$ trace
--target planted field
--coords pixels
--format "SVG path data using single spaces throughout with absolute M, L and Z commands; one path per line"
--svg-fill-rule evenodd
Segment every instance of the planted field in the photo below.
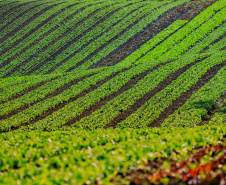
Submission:
M 1 143 L 0 158 L 0 184 L 162 184 L 173 184 L 177 183 L 192 184 L 210 183 L 221 184 L 226 181 L 225 167 L 226 139 L 226 4 L 226 0 L 152 0 L 146 1 L 138 0 L 126 1 L 120 0 L 114 1 L 102 0 L 98 1 L 54 0 L 31 1 L 17 0 L 0 1 L 0 139 Z

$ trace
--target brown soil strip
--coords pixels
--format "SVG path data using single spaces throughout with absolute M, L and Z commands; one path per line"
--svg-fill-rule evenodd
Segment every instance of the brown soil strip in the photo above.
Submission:
M 112 5 L 109 5 L 98 9 L 97 9 L 86 17 L 77 23 L 71 28 L 66 31 L 60 36 L 56 39 L 51 42 L 46 46 L 44 47 L 38 52 L 33 55 L 32 55 L 27 59 L 21 63 L 16 66 L 16 67 L 6 74 L 3 78 L 8 77 L 18 70 L 18 69 L 22 68 L 20 67 L 26 64 L 36 57 L 40 53 L 45 52 L 46 49 L 50 47 L 54 44 L 60 40 L 69 33 L 73 31 L 73 29 L 79 27 L 80 25 L 81 24 L 87 20 L 95 14 L 100 11 Z
M 90 67 L 91 68 L 106 66 L 113 65 L 123 60 L 124 59 L 140 47 L 149 40 L 153 38 L 153 36 L 157 34 L 166 28 L 175 21 L 180 19 L 184 19 L 185 17 L 189 17 L 188 21 L 189 20 L 190 20 L 200 13 L 207 5 L 206 3 L 209 5 L 216 1 L 216 0 L 209 1 L 205 3 L 200 4 L 201 0 L 195 0 L 197 1 L 193 1 L 183 4 L 168 11 L 155 20 L 152 24 L 148 25 L 143 31 L 139 33 L 119 47 L 113 52 L 101 60 L 97 63 Z M 191 14 L 193 15 L 191 16 L 187 16 Z
M 177 99 L 172 102 L 172 104 L 161 113 L 158 118 L 148 125 L 150 127 L 155 127 L 160 126 L 163 121 L 177 110 L 184 105 L 189 98 L 202 87 L 207 83 L 217 74 L 220 69 L 226 65 L 226 61 L 222 62 L 222 63 L 210 68 L 200 79 L 187 91 L 181 94 L 181 96 Z
M 118 25 L 122 20 L 123 22 L 123 19 L 119 21 L 110 26 L 107 30 L 103 32 L 99 35 L 96 37 L 92 39 L 79 49 L 70 55 L 66 58 L 61 61 L 60 63 L 56 64 L 53 68 L 49 70 L 46 74 L 49 74 L 56 70 L 57 68 L 61 66 L 74 56 L 80 52 L 86 47 L 94 41 L 98 39 L 104 35 L 106 33 L 111 30 L 114 26 Z M 132 11 L 124 17 L 124 19 L 136 11 L 138 10 L 134 10 Z M 90 29 L 86 31 L 83 35 L 87 33 L 89 31 L 95 28 L 90 28 Z M 119 8 L 118 11 L 123 8 L 127 7 L 128 6 L 132 4 L 130 4 L 124 7 Z M 96 25 L 99 24 L 98 22 Z M 110 17 L 109 15 L 108 17 Z
M 4 101 L 0 102 L 0 104 L 3 104 L 16 99 L 26 94 L 27 93 L 28 93 L 36 89 L 41 86 L 46 84 L 47 83 L 52 81 L 60 77 L 55 77 L 55 78 L 48 80 L 38 83 L 37 84 L 30 87 L 23 91 L 18 94 L 15 95 Z
M 6 16 L 14 11 L 19 8 L 27 5 L 35 1 L 31 1 L 29 2 L 23 3 L 16 6 L 5 12 L 0 16 L 0 20 L 4 18 Z
M 86 90 L 82 92 L 76 96 L 69 99 L 68 100 L 61 103 L 60 103 L 54 107 L 51 108 L 42 114 L 27 122 L 15 127 L 12 127 L 11 130 L 16 130 L 20 128 L 22 126 L 27 126 L 31 124 L 35 123 L 41 120 L 42 120 L 50 115 L 54 112 L 59 110 L 66 106 L 68 104 L 75 101 L 80 98 L 84 96 L 92 91 L 93 91 L 99 87 L 103 84 L 105 83 L 116 76 L 121 72 L 123 72 L 130 69 L 126 69 L 119 72 L 117 72 L 106 78 L 98 82 L 94 85 L 93 85 L 89 88 Z
M 201 121 L 199 125 L 199 126 L 204 125 L 207 123 L 208 123 L 208 122 L 217 111 L 218 113 L 221 107 L 218 105 L 218 103 L 223 102 L 226 98 L 226 94 L 225 94 L 221 96 L 212 106 L 210 110 L 207 110 L 207 113 L 203 116 L 201 116 Z
M 26 21 L 21 25 L 19 26 L 9 33 L 2 38 L 1 37 L 0 42 L 4 42 L 6 40 L 10 37 L 17 33 L 19 31 L 24 27 L 26 26 L 40 16 L 52 8 L 60 4 L 61 4 L 63 3 L 58 3 L 53 5 L 52 5 L 43 9 L 34 15 Z
M 95 111 L 99 109 L 103 106 L 107 104 L 108 102 L 131 88 L 136 84 L 142 79 L 150 73 L 164 65 L 165 65 L 172 62 L 173 61 L 170 61 L 162 64 L 160 64 L 149 69 L 144 72 L 139 74 L 136 76 L 132 78 L 116 92 L 115 92 L 109 96 L 96 103 L 92 106 L 91 106 L 87 109 L 83 111 L 80 115 L 70 120 L 64 125 L 62 126 L 71 126 L 71 125 L 85 117 L 89 116 Z
M 135 25 L 144 18 L 150 14 L 150 12 L 147 13 L 141 17 L 136 20 L 136 21 L 131 24 L 126 28 L 119 33 L 119 34 L 112 38 L 96 50 L 92 53 L 86 57 L 86 58 L 79 62 L 74 66 L 67 70 L 66 72 L 70 72 L 80 66 L 88 60 L 90 59 L 103 49 L 108 45 L 115 40 L 119 39 L 121 36 Z M 164 6 L 166 5 L 162 5 L 157 8 L 159 8 L 163 6 Z M 153 9 L 152 11 L 154 11 Z
M 100 24 L 102 23 L 115 13 L 122 9 L 127 7 L 132 4 L 128 4 L 128 5 L 118 8 L 102 18 L 96 23 L 88 29 L 73 39 L 71 40 L 63 46 L 57 51 L 54 53 L 48 58 L 42 62 L 40 63 L 30 71 L 26 74 L 29 75 L 31 74 L 42 66 L 46 64 L 48 61 L 53 60 L 54 60 L 54 58 L 65 50 L 69 47 L 74 43 L 80 39 L 86 34 L 92 30 Z M 105 33 L 107 32 L 105 30 L 105 32 L 99 35 L 98 37 L 94 38 L 83 46 L 78 50 L 74 53 L 62 61 L 57 65 L 49 71 L 53 71 L 64 63 L 68 60 L 73 56 L 75 55 L 80 51 L 90 44 L 93 41 L 97 39 Z M 130 15 L 132 13 L 131 11 Z M 47 73 L 48 74 L 52 72 Z M 112 29 L 112 26 L 111 27 Z
M 7 65 L 12 61 L 25 52 L 33 46 L 37 44 L 46 37 L 56 30 L 61 26 L 64 26 L 64 24 L 74 18 L 75 15 L 89 7 L 93 5 L 88 5 L 84 7 L 79 9 L 65 18 L 65 19 L 60 22 L 59 25 L 54 26 L 54 27 L 47 32 L 45 33 L 34 41 L 28 46 L 26 47 L 20 52 L 16 54 L 10 58 L 8 59 L 4 62 L 0 64 L 0 68 L 1 68 Z M 10 49 L 16 46 L 16 44 L 12 44 L 14 45 L 11 48 L 11 46 L 5 49 L 4 51 L 0 52 L 0 56 L 1 55 L 5 53 L 10 50 Z M 23 41 L 21 39 L 20 42 L 16 41 L 17 45 L 21 42 Z M 31 35 L 27 35 L 27 37 L 22 38 L 25 39 L 29 36 Z M 98 2 L 97 4 L 99 4 Z
M 58 95 L 72 86 L 77 84 L 79 82 L 96 74 L 98 73 L 94 73 L 94 74 L 89 75 L 76 79 L 72 81 L 67 84 L 66 84 L 60 88 L 49 94 L 43 98 L 30 103 L 23 106 L 14 110 L 6 115 L 4 115 L 0 116 L 0 120 L 7 119 L 12 116 L 18 114 L 20 112 L 25 110 L 26 109 L 27 109 L 32 106 L 45 100 Z
M 146 94 L 145 94 L 138 100 L 129 108 L 125 111 L 117 116 L 104 127 L 105 128 L 113 127 L 114 128 L 116 127 L 118 123 L 124 120 L 139 109 L 141 107 L 151 98 L 158 93 L 168 86 L 171 83 L 175 80 L 182 74 L 190 68 L 196 64 L 207 58 L 207 57 L 200 59 L 195 61 L 195 62 L 188 64 L 185 66 L 179 69 L 173 73 L 169 75 L 152 90 Z

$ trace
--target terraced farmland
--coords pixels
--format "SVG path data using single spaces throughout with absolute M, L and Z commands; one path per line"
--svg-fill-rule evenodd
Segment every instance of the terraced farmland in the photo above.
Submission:
M 211 182 L 222 183 L 226 178 L 225 154 L 226 94 L 226 0 L 133 0 L 129 1 L 117 0 L 113 1 L 105 0 L 91 1 L 79 0 L 52 0 L 31 1 L 25 0 L 5 0 L 0 2 L 0 138 L 2 149 L 0 153 L 0 184 L 133 184 L 170 184 L 174 183 L 197 184 Z M 186 176 L 177 173 L 173 166 L 175 161 L 184 162 L 189 166 L 180 165 L 185 169 L 200 169 L 196 174 L 186 171 Z M 208 157 L 190 157 L 200 154 L 196 150 L 202 147 Z M 158 163 L 156 171 L 148 168 L 154 168 L 153 161 Z M 198 167 L 187 162 L 192 158 Z M 209 152 L 217 150 L 211 159 Z M 163 171 L 171 168 L 171 173 Z

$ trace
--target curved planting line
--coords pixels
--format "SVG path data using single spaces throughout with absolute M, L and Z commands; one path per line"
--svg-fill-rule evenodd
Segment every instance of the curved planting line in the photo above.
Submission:
M 0 42 L 3 42 L 16 33 L 24 27 L 33 21 L 38 17 L 46 12 L 52 8 L 60 4 L 63 4 L 61 3 L 56 3 L 58 4 L 54 4 L 50 6 L 45 8 L 37 13 L 29 19 L 23 23 L 23 24 L 16 28 L 8 34 L 4 36 L 4 37 L 0 39 Z
M 2 19 L 9 14 L 14 11 L 18 8 L 22 7 L 31 3 L 35 1 L 31 1 L 29 2 L 23 3 L 16 6 L 12 8 L 0 15 L 0 21 Z
M 14 115 L 15 115 L 20 112 L 25 110 L 34 105 L 40 102 L 50 98 L 54 96 L 56 96 L 60 94 L 67 89 L 74 85 L 75 85 L 81 81 L 94 75 L 98 73 L 94 73 L 83 77 L 78 78 L 64 85 L 58 89 L 53 92 L 52 92 L 43 98 L 30 103 L 16 109 L 15 109 L 11 112 L 5 115 L 0 116 L 0 121 L 4 119 L 6 119 Z M 38 85 L 33 87 L 32 90 L 34 90 L 42 85 L 44 85 L 48 82 L 50 82 L 56 79 L 57 78 L 50 80 L 38 86 Z M 13 99 L 15 99 L 21 97 L 22 95 L 18 96 L 14 96 L 17 97 Z M 23 92 L 23 95 L 29 92 Z M 12 98 L 10 101 L 13 100 Z
M 75 15 L 89 7 L 93 5 L 91 4 L 92 5 L 88 5 L 84 7 L 80 8 L 79 9 L 68 16 L 59 23 L 60 24 L 55 26 L 47 32 L 45 33 L 34 41 L 29 45 L 27 47 L 23 48 L 21 52 L 17 53 L 0 64 L 0 68 L 1 68 L 7 65 L 19 56 L 31 48 L 35 45 L 37 44 L 46 37 L 59 28 L 59 25 L 63 26 L 65 22 L 67 22 L 71 20 Z M 19 44 L 25 39 L 31 35 L 28 35 L 28 36 L 19 42 L 18 41 L 14 42 L 18 44 L 13 45 L 13 47 L 6 48 L 6 50 L 1 52 L 0 55 L 5 53 L 14 47 Z
M 218 43 L 223 40 L 226 36 L 226 31 L 224 34 L 215 40 L 203 49 L 201 52 L 204 53 L 210 49 L 210 47 Z
M 65 11 L 69 8 L 78 4 L 80 3 L 76 3 L 71 5 L 70 5 L 64 8 L 63 8 L 59 11 L 49 17 L 44 21 L 37 26 L 33 29 L 27 33 L 22 37 L 15 42 L 9 47 L 5 49 L 1 52 L 0 51 L 0 55 L 4 54 L 5 53 L 11 49 L 16 46 L 25 39 L 35 32 L 40 28 L 46 24 L 61 13 Z M 41 5 L 38 5 L 35 7 L 39 6 Z M 34 7 L 30 9 L 36 8 Z M 1 32 L 1 27 L 0 30 Z M 24 14 L 23 12 L 22 14 Z
M 36 53 L 35 54 L 31 56 L 27 59 L 21 63 L 16 66 L 15 68 L 10 71 L 5 75 L 4 74 L 3 78 L 8 77 L 14 73 L 19 69 L 21 69 L 21 67 L 30 62 L 38 53 Z M 39 53 L 44 52 L 45 52 L 45 50 L 60 40 L 69 33 L 73 31 L 72 27 L 71 29 L 69 29 L 58 37 L 58 38 L 54 40 L 47 45 L 40 50 L 42 51 L 39 51 Z M 87 16 L 74 25 L 74 28 L 78 27 L 80 24 L 84 22 L 90 18 L 95 14 L 98 12 L 111 6 L 112 5 L 109 5 L 102 7 L 95 10 Z
M 74 118 L 70 120 L 65 124 L 62 126 L 70 126 L 81 119 L 90 115 L 95 111 L 106 104 L 108 102 L 124 92 L 128 90 L 133 86 L 136 84 L 142 79 L 150 73 L 164 65 L 168 64 L 169 63 L 173 61 L 167 61 L 169 62 L 159 64 L 145 71 L 146 72 L 141 73 L 136 76 L 132 78 L 116 92 L 96 103 L 92 106 L 91 106 L 80 114 L 79 116 Z
M 135 112 L 141 107 L 152 97 L 156 94 L 161 91 L 167 86 L 175 80 L 182 74 L 187 70 L 196 64 L 207 58 L 207 57 L 200 59 L 195 61 L 195 62 L 187 64 L 187 65 L 179 69 L 173 73 L 168 76 L 161 82 L 152 90 L 146 94 L 141 98 L 138 101 L 125 111 L 117 116 L 109 123 L 103 128 L 106 128 L 112 127 L 114 128 L 116 127 L 118 123 L 124 120 L 129 116 Z
M 177 110 L 186 103 L 187 100 L 196 92 L 207 83 L 216 75 L 219 70 L 225 66 L 226 66 L 226 61 L 222 62 L 222 63 L 210 68 L 200 79 L 187 91 L 181 94 L 179 98 L 173 101 L 171 105 L 160 114 L 158 118 L 148 125 L 150 127 L 155 127 L 160 126 L 162 122 Z
M 56 77 L 54 78 L 53 78 L 49 80 L 44 81 L 30 87 L 23 91 L 18 94 L 15 95 L 4 101 L 0 102 L 0 104 L 4 104 L 5 103 L 16 99 L 26 94 L 27 93 L 32 91 L 43 85 L 45 85 L 45 84 L 54 80 L 60 77 Z
M 66 72 L 70 72 L 80 66 L 88 60 L 92 58 L 93 56 L 104 48 L 115 40 L 116 40 L 125 33 L 129 30 L 140 21 L 144 18 L 150 14 L 150 12 L 147 13 L 143 15 L 143 16 L 139 18 L 123 30 L 117 35 L 112 38 L 92 53 L 90 54 L 85 58 L 81 61 L 77 63 L 77 64 L 66 71 Z M 166 5 L 166 4 L 162 5 L 161 5 L 158 7 L 159 8 Z M 158 8 L 156 8 L 153 10 L 151 11 L 154 11 L 156 9 Z
M 20 128 L 22 126 L 27 126 L 31 124 L 35 123 L 45 118 L 50 115 L 54 112 L 59 110 L 66 106 L 68 104 L 84 96 L 92 91 L 93 91 L 109 80 L 113 78 L 119 74 L 121 72 L 123 72 L 129 69 L 130 68 L 123 70 L 115 73 L 104 79 L 98 82 L 94 85 L 93 85 L 89 88 L 76 96 L 69 99 L 68 100 L 58 104 L 58 105 L 54 107 L 47 110 L 47 111 L 31 120 L 18 126 L 13 127 L 10 129 L 15 130 L 16 130 Z
M 123 6 L 114 10 L 107 15 L 102 18 L 96 23 L 88 29 L 80 34 L 76 37 L 67 43 L 63 46 L 57 51 L 54 53 L 48 58 L 44 61 L 40 63 L 35 67 L 29 71 L 26 75 L 31 75 L 34 71 L 38 70 L 41 66 L 45 65 L 49 60 L 53 60 L 54 58 L 65 50 L 78 40 L 83 37 L 83 35 L 87 34 L 90 30 L 92 30 L 100 24 L 104 22 L 104 21 L 115 13 L 122 9 L 122 8 L 129 7 L 127 6 L 132 5 L 132 3 L 125 6 Z M 89 44 L 103 35 L 105 33 L 101 33 L 98 37 L 93 38 L 92 40 L 87 43 L 81 48 L 71 55 L 65 59 L 55 66 L 54 67 L 54 68 L 50 70 L 51 71 L 46 73 L 48 74 L 53 71 L 64 63 L 69 59 L 75 55 L 85 47 L 89 45 Z M 137 10 L 133 10 L 135 11 L 130 12 L 130 14 L 131 14 Z M 109 27 L 108 31 L 110 29 Z M 118 23 L 121 21 L 117 22 Z M 116 25 L 115 23 L 114 25 Z M 129 17 L 129 14 L 128 15 Z
M 2 4 L 0 6 L 0 14 L 2 14 L 5 12 L 3 11 L 7 11 L 6 8 L 6 7 L 11 5 L 15 3 L 19 3 L 19 1 L 15 1 L 11 2 L 7 2 L 5 5 L 3 1 Z M 0 16 L 1 18 L 1 15 Z
M 167 27 L 175 21 L 179 19 L 189 12 L 194 10 L 199 5 L 202 0 L 197 0 L 191 2 L 185 3 L 177 7 L 175 7 L 170 10 L 169 10 L 162 15 L 157 18 L 153 23 L 149 25 L 141 32 L 137 34 L 115 50 L 97 63 L 88 68 L 102 67 L 100 66 L 113 65 L 123 60 L 149 40 L 150 40 L 157 34 Z

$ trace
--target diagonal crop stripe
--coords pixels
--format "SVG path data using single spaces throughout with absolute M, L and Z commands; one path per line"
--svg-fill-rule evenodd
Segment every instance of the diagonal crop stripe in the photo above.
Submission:
M 23 3 L 16 6 L 15 6 L 7 11 L 0 15 L 0 20 L 4 18 L 6 16 L 14 11 L 18 8 L 22 7 L 35 1 L 31 1 L 29 2 Z M 12 4 L 14 3 L 10 3 L 10 5 Z M 5 6 L 7 6 L 6 4 Z
M 16 66 L 17 67 L 13 69 L 7 73 L 4 77 L 7 77 L 11 75 L 15 72 L 19 70 L 20 69 L 28 63 L 36 56 L 40 53 L 40 55 L 43 55 L 43 51 L 44 52 L 49 48 L 59 41 L 59 42 L 70 33 L 74 31 L 74 29 L 78 28 L 79 26 L 80 25 L 85 22 L 91 18 L 96 14 L 101 11 L 108 8 L 113 5 L 107 5 L 106 3 L 102 5 L 99 7 L 86 16 L 81 20 L 76 23 L 73 27 L 69 28 L 56 39 L 49 43 L 45 46 L 38 52 L 31 56 L 27 59 L 25 60 L 21 63 Z M 114 3 L 117 4 L 119 3 Z
M 225 66 L 226 66 L 226 61 L 223 62 L 213 67 L 212 67 L 208 70 L 206 72 L 201 78 L 199 78 L 197 82 L 187 91 L 181 94 L 179 98 L 173 101 L 171 105 L 166 108 L 159 116 L 158 118 L 148 125 L 149 126 L 153 127 L 160 126 L 163 121 L 177 110 L 186 103 L 187 100 L 196 92 L 207 83 L 217 74 L 219 70 Z
M 132 4 L 129 4 L 125 6 L 120 6 L 120 7 L 116 9 L 111 12 L 109 10 L 109 14 L 108 14 L 102 18 L 92 26 L 91 27 L 80 34 L 73 39 L 68 42 L 58 50 L 54 53 L 48 58 L 41 62 L 35 67 L 29 71 L 26 75 L 31 75 L 34 71 L 38 70 L 41 66 L 45 65 L 49 60 L 54 60 L 54 58 L 60 54 L 74 43 L 78 41 L 80 39 L 86 34 L 92 30 L 100 24 L 104 22 L 108 18 L 119 11 L 120 10 L 127 7 L 131 5 Z M 105 33 L 101 34 L 97 37 L 96 37 L 92 40 L 87 43 L 90 43 L 95 39 L 97 39 L 103 35 Z M 61 65 L 68 60 L 64 60 L 64 62 L 62 62 L 59 64 L 54 66 L 55 69 L 56 67 Z M 81 50 L 79 50 L 74 53 L 73 54 L 72 56 L 68 57 L 68 59 L 80 51 Z M 135 10 L 128 14 L 128 15 L 132 14 Z M 87 44 L 81 48 L 85 47 L 89 44 Z M 51 71 L 53 71 L 52 69 Z M 49 71 L 48 73 L 50 73 Z
M 76 4 L 72 4 L 64 8 L 63 8 L 54 14 L 49 17 L 44 21 L 37 26 L 33 29 L 27 33 L 22 37 L 15 42 L 9 47 L 4 49 L 4 50 L 0 52 L 0 55 L 2 55 L 7 52 L 11 49 L 16 46 L 25 39 L 31 35 L 35 32 L 40 28 L 47 24 L 47 23 L 53 19 L 61 13 L 62 13 L 68 9 L 69 8 L 78 4 L 80 3 L 74 3 Z M 18 17 L 22 16 L 29 11 L 30 11 L 30 9 L 26 11 L 19 15 Z M 39 5 L 36 6 L 32 8 L 32 9 L 38 6 L 41 6 Z M 4 29 L 5 28 L 0 28 L 0 30 Z M 15 21 L 14 19 L 13 21 Z
M 50 6 L 45 8 L 37 13 L 29 19 L 26 21 L 21 25 L 15 29 L 11 32 L 6 35 L 0 39 L 0 42 L 4 42 L 6 40 L 10 37 L 17 33 L 18 31 L 33 21 L 38 17 L 46 12 L 52 8 L 62 3 L 56 3 L 58 4 L 54 4 Z
M 115 128 L 116 127 L 118 123 L 124 120 L 139 109 L 141 107 L 152 97 L 156 94 L 161 91 L 167 86 L 175 80 L 182 74 L 187 70 L 196 64 L 200 62 L 205 59 L 207 58 L 205 57 L 187 65 L 179 69 L 175 72 L 174 73 L 169 75 L 152 90 L 146 94 L 141 98 L 135 102 L 132 106 L 122 113 L 117 116 L 109 123 L 104 127 L 107 128 L 111 127 Z
M 123 60 L 132 53 L 149 40 L 153 38 L 153 36 L 159 33 L 160 32 L 175 21 L 181 19 L 183 19 L 183 17 L 188 17 L 188 12 L 196 12 L 190 16 L 189 17 L 190 18 L 185 20 L 191 20 L 197 15 L 205 8 L 210 5 L 214 3 L 216 0 L 208 1 L 204 3 L 201 3 L 204 1 L 200 0 L 195 0 L 197 1 L 193 1 L 186 3 L 185 3 L 168 11 L 155 20 L 152 24 L 148 25 L 144 30 L 133 37 L 107 56 L 95 64 L 93 64 L 90 68 L 112 65 L 114 65 L 119 62 Z
M 1 68 L 7 65 L 14 60 L 27 51 L 31 48 L 36 45 L 45 38 L 55 31 L 59 29 L 59 25 L 63 26 L 68 22 L 74 18 L 74 16 L 75 16 L 80 12 L 91 6 L 92 6 L 92 4 L 88 4 L 88 5 L 83 6 L 70 14 L 56 25 L 52 28 L 45 32 L 37 38 L 31 43 L 22 49 L 21 51 L 19 50 L 20 48 L 17 49 L 20 51 L 18 51 L 13 55 L 6 60 L 0 64 L 0 68 Z M 12 47 L 8 47 L 10 48 L 5 48 L 7 49 L 3 52 L 10 52 L 10 49 L 12 49 Z M 20 42 L 16 41 L 15 43 L 19 45 L 21 45 L 22 42 L 23 44 L 22 39 Z M 23 41 L 31 37 L 31 35 L 29 35 L 29 36 L 23 39 Z M 15 44 L 14 47 L 16 46 Z

